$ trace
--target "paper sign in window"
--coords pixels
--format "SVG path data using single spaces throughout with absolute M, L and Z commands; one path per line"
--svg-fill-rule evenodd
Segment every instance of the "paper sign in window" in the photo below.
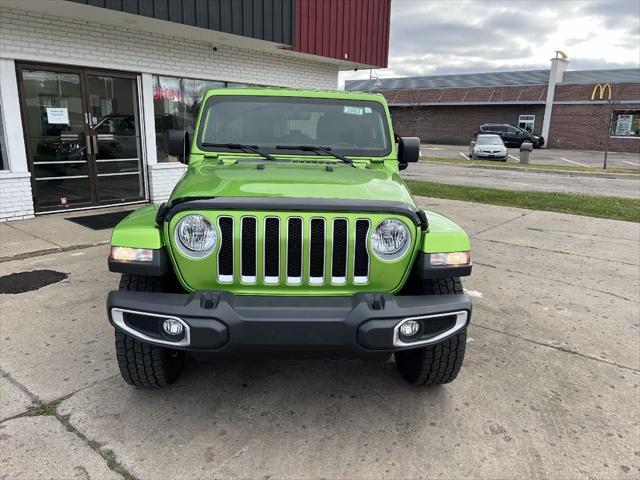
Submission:
M 68 108 L 47 107 L 47 122 L 50 124 L 64 124 L 68 125 L 69 121 Z

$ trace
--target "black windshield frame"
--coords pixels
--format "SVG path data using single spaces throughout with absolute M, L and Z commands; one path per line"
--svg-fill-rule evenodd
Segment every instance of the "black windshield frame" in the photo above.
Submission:
M 198 149 L 205 152 L 225 153 L 229 152 L 242 153 L 238 150 L 206 147 L 209 142 L 204 140 L 206 118 L 210 109 L 223 102 L 238 102 L 256 100 L 263 102 L 272 102 L 276 104 L 289 103 L 326 104 L 340 106 L 350 106 L 357 105 L 363 108 L 367 106 L 380 115 L 383 125 L 382 132 L 384 136 L 385 149 L 366 149 L 332 148 L 332 151 L 344 156 L 355 157 L 380 158 L 386 157 L 391 154 L 393 147 L 391 139 L 389 122 L 386 109 L 382 103 L 372 100 L 356 100 L 339 98 L 321 97 L 255 95 L 212 95 L 204 103 L 201 109 L 196 142 Z M 318 156 L 318 153 L 312 151 L 288 150 L 278 149 L 273 146 L 262 145 L 258 142 L 250 142 L 262 151 L 271 154 L 305 156 Z

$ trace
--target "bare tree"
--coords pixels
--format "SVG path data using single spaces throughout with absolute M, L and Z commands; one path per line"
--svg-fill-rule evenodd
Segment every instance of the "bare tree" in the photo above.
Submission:
M 600 98 L 601 100 L 605 99 L 605 95 L 608 89 L 608 95 L 605 100 L 607 107 L 603 123 L 606 126 L 603 165 L 603 169 L 607 169 L 609 142 L 612 130 L 614 117 L 614 108 L 618 103 L 619 85 L 615 84 L 615 89 L 612 93 L 611 86 L 608 84 L 603 85 L 597 84 L 594 88 L 591 99 L 594 101 L 599 90 Z

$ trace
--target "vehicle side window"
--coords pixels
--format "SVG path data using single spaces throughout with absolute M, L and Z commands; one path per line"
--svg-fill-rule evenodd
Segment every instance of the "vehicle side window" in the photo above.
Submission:
M 493 132 L 502 133 L 505 131 L 504 127 L 500 126 L 491 126 L 488 131 Z
M 519 134 L 522 132 L 512 127 L 509 127 L 508 130 L 509 133 L 515 134 Z

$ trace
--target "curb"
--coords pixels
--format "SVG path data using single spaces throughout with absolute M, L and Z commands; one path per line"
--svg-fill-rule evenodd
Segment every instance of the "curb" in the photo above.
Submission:
M 427 160 L 422 160 L 422 162 L 426 164 L 449 165 L 467 168 L 502 170 L 526 172 L 544 173 L 567 176 L 582 177 L 611 178 L 610 179 L 640 179 L 640 174 L 616 173 L 607 173 L 579 171 L 552 169 L 545 169 L 525 167 L 519 167 L 491 165 L 481 165 L 446 162 L 442 162 Z

